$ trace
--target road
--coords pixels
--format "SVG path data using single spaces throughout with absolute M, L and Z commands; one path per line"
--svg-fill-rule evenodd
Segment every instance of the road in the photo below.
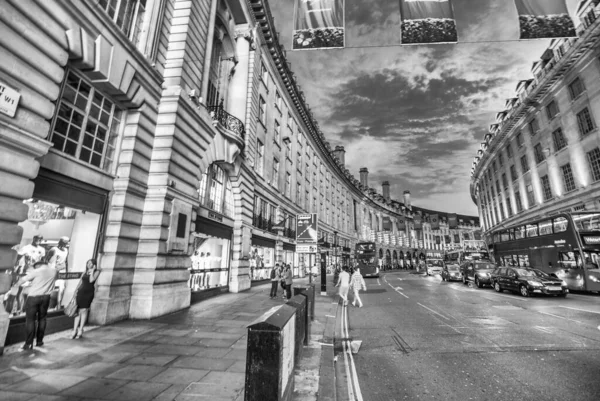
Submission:
M 543 297 L 525 297 L 505 292 L 501 294 L 490 288 L 482 289 L 470 288 L 459 282 L 451 283 L 442 282 L 440 277 L 430 277 L 402 272 L 387 272 L 379 279 L 366 279 L 368 290 L 362 297 L 365 308 L 348 307 L 348 323 L 351 337 L 363 341 L 359 352 L 354 359 L 364 401 L 421 400 L 506 400 L 516 398 L 522 400 L 600 400 L 600 295 L 570 294 L 565 298 Z

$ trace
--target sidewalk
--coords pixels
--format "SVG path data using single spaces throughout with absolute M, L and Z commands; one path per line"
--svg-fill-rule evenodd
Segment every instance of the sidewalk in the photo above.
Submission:
M 270 282 L 238 294 L 229 293 L 198 303 L 183 311 L 149 321 L 125 321 L 88 330 L 80 340 L 69 339 L 70 331 L 47 337 L 44 347 L 24 352 L 15 352 L 21 344 L 6 347 L 4 356 L 0 357 L 0 399 L 4 401 L 15 400 L 139 400 L 242 400 L 245 381 L 246 341 L 247 325 L 272 307 L 283 303 L 283 298 L 269 299 Z M 331 296 L 321 296 L 317 287 L 311 343 L 299 365 L 314 370 L 315 353 L 319 355 L 319 371 L 324 352 L 318 343 L 327 341 L 327 327 L 335 322 L 335 308 Z M 315 376 L 297 379 L 300 368 L 296 370 L 297 389 L 311 389 L 298 395 L 305 396 L 312 392 L 315 398 L 297 398 L 304 400 L 316 399 L 315 383 L 308 383 Z M 307 278 L 294 280 L 299 285 L 308 283 Z M 328 277 L 328 292 L 332 292 L 331 277 Z M 327 374 L 327 367 L 317 375 Z

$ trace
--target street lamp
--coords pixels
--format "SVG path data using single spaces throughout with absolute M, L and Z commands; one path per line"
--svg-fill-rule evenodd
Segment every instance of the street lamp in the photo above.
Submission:
M 337 257 L 337 236 L 338 232 L 336 231 L 334 231 L 334 266 L 337 267 L 337 262 L 338 264 Z

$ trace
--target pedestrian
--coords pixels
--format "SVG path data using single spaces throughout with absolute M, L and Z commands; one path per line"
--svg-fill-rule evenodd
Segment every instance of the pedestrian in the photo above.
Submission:
M 340 287 L 339 291 L 339 295 L 342 300 L 344 305 L 347 305 L 348 301 L 348 292 L 349 288 L 350 276 L 348 272 L 348 267 L 343 265 L 342 270 L 339 274 L 338 278 L 338 282 L 336 283 L 336 287 Z
M 279 269 L 279 278 L 281 287 L 283 291 L 282 292 L 282 298 L 285 299 L 285 292 L 286 288 L 285 281 L 285 264 L 282 264 Z
M 271 285 L 270 298 L 275 298 L 277 295 L 278 286 L 279 278 L 279 264 L 276 264 L 274 268 L 272 269 L 270 279 L 271 277 Z
M 78 339 L 82 337 L 84 327 L 87 321 L 89 310 L 95 294 L 95 283 L 100 273 L 95 259 L 89 259 L 86 264 L 86 270 L 83 274 L 78 288 L 75 295 L 78 309 L 77 314 L 74 319 L 74 324 L 73 333 L 71 338 Z
M 20 351 L 31 350 L 33 347 L 33 340 L 36 336 L 36 346 L 40 347 L 44 345 L 43 341 L 46 324 L 46 318 L 50 300 L 50 295 L 54 288 L 58 272 L 55 268 L 51 267 L 46 263 L 41 261 L 34 264 L 32 269 L 29 270 L 25 276 L 18 280 L 15 286 L 19 286 L 26 282 L 30 281 L 31 285 L 29 289 L 29 293 L 24 306 L 26 317 L 26 321 L 25 325 L 27 334 L 25 344 L 19 349 Z M 37 323 L 37 333 L 36 330 L 36 321 Z
M 359 308 L 363 306 L 359 293 L 360 289 L 367 290 L 366 285 L 364 280 L 360 272 L 359 267 L 356 267 L 354 272 L 351 277 L 350 282 L 351 280 L 350 286 L 353 290 L 353 301 L 352 306 L 356 306 L 357 301 Z
M 288 263 L 285 273 L 285 287 L 287 300 L 291 299 L 293 280 L 293 274 L 291 266 Z

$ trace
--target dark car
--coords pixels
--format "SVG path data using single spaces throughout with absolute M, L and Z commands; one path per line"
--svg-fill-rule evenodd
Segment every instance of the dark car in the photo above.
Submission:
M 442 271 L 441 276 L 443 281 L 461 281 L 462 279 L 462 275 L 460 270 L 460 266 L 457 264 L 444 264 L 444 267 Z
M 480 260 L 472 261 L 465 261 L 461 266 L 462 279 L 463 283 L 474 282 L 477 287 L 480 288 L 486 285 L 492 285 L 491 274 L 497 266 L 491 261 Z
M 533 294 L 555 295 L 565 297 L 569 291 L 568 291 L 566 282 L 537 269 L 529 268 L 505 267 L 498 267 L 492 274 L 493 287 L 498 293 L 506 290 L 517 292 L 526 297 Z

